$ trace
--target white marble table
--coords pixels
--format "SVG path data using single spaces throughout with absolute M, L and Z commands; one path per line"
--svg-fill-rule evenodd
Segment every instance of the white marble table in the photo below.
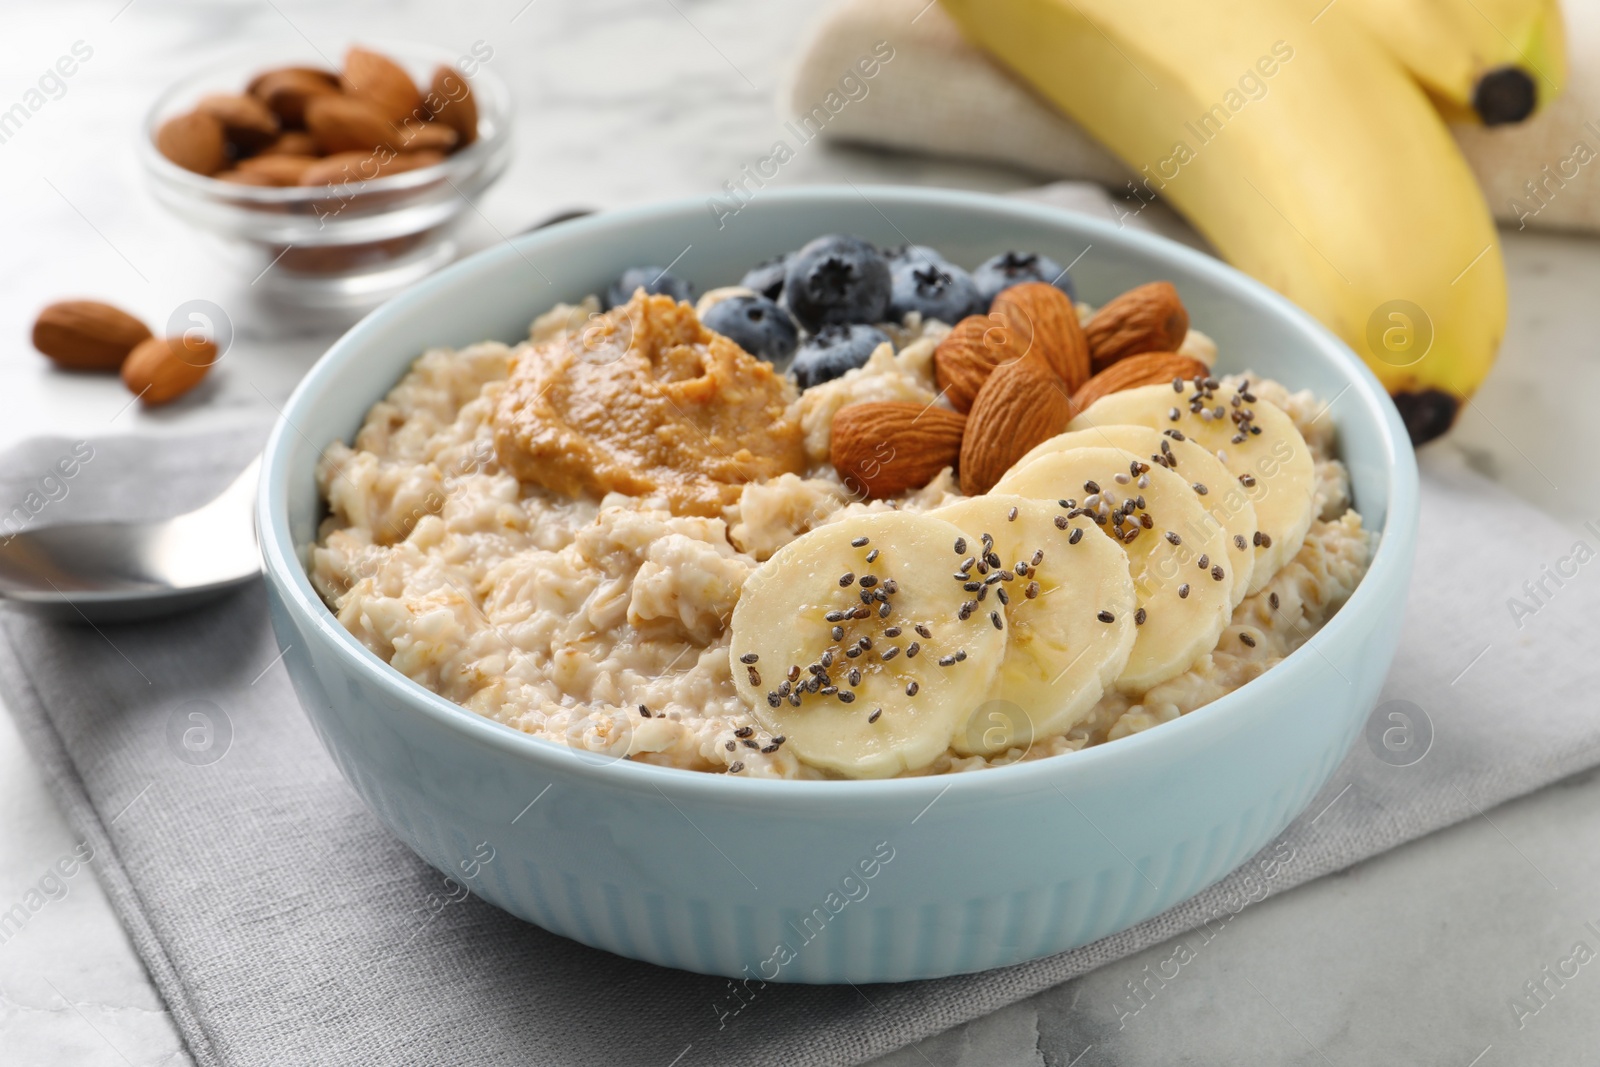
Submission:
M 330 338 L 326 332 L 267 314 L 152 203 L 141 185 L 130 142 L 143 109 L 165 83 L 222 47 L 277 39 L 337 54 L 352 38 L 420 39 L 463 48 L 480 39 L 495 48 L 494 69 L 513 86 L 520 106 L 518 158 L 507 178 L 484 198 L 466 238 L 480 248 L 559 208 L 711 193 L 767 151 L 782 125 L 774 94 L 814 5 L 798 0 L 743 5 L 732 0 L 474 0 L 468 3 L 335 4 L 292 0 L 206 5 L 155 0 L 60 0 L 48 5 L 11 5 L 0 41 L 0 112 L 78 40 L 94 56 L 0 148 L 0 200 L 7 223 L 0 260 L 0 446 L 33 434 L 166 433 L 267 418 Z M 1278 1064 L 1435 1063 L 1464 1067 L 1591 1062 L 1600 1026 L 1600 979 L 1584 969 L 1519 1031 L 1507 1002 L 1600 918 L 1600 777 L 1592 774 L 1551 788 L 1351 870 L 1250 908 L 1120 1030 L 1117 1000 L 1165 950 L 1158 948 L 885 1059 L 884 1065 L 1188 1063 Z M 1600 514 L 1597 468 L 1562 463 L 1582 446 L 1600 376 L 1592 302 L 1600 286 L 1600 241 L 1508 233 L 1513 315 L 1501 363 L 1449 443 L 1493 476 L 1573 525 Z M 0 1065 L 187 1063 L 176 1033 L 93 878 L 81 875 L 0 950 Z M 212 381 L 174 408 L 146 414 L 110 379 L 59 375 L 28 347 L 27 332 L 37 307 L 72 294 L 108 298 L 160 323 L 183 300 L 209 298 L 229 311 L 238 339 Z M 74 842 L 6 715 L 0 717 L 0 906 L 18 900 Z M 807 145 L 778 181 L 917 182 L 1006 191 L 1034 183 L 1025 173 Z

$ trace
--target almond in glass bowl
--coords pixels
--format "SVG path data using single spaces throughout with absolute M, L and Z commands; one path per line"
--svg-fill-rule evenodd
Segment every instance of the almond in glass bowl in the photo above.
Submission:
M 270 299 L 289 306 L 345 312 L 366 309 L 450 261 L 457 251 L 453 233 L 475 197 L 501 176 L 510 159 L 511 99 L 505 85 L 489 71 L 495 52 L 481 43 L 462 53 L 422 45 L 360 42 L 349 49 L 336 72 L 319 57 L 282 49 L 242 52 L 220 59 L 168 89 L 147 114 L 140 137 L 140 156 L 154 195 L 169 211 L 210 238 L 235 263 L 239 278 Z

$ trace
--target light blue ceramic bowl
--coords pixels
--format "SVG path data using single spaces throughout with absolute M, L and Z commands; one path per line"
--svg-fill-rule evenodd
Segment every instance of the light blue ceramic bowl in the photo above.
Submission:
M 299 698 L 337 764 L 379 819 L 427 861 L 497 906 L 553 932 L 626 956 L 699 972 L 813 983 L 898 981 L 989 969 L 1070 949 L 1138 923 L 1215 882 L 1274 838 L 1322 786 L 1363 725 L 1395 650 L 1416 539 L 1417 476 L 1413 452 L 1383 389 L 1346 346 L 1282 298 L 1217 261 L 1171 242 L 1025 202 L 937 190 L 818 188 L 766 193 L 721 223 L 701 200 L 615 211 L 520 237 L 439 273 L 372 313 L 329 350 L 290 399 L 266 450 L 258 515 L 275 627 Z M 668 262 L 703 289 L 736 281 L 748 266 L 828 231 L 850 231 L 882 244 L 925 243 L 968 265 L 1008 248 L 1035 249 L 1070 264 L 1082 297 L 1094 303 L 1153 278 L 1174 280 L 1197 326 L 1218 340 L 1223 370 L 1249 368 L 1330 399 L 1359 509 L 1382 538 L 1368 575 L 1342 611 L 1302 649 L 1249 685 L 1177 721 L 1081 753 L 976 773 L 885 781 L 768 782 L 594 759 L 474 715 L 401 676 L 347 635 L 314 592 L 303 566 L 322 511 L 312 472 L 321 447 L 352 435 L 366 412 L 426 346 L 523 337 L 530 319 L 556 301 L 595 292 L 627 265 Z

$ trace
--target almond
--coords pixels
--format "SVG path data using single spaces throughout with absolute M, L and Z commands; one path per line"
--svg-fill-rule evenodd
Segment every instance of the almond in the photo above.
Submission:
M 222 169 L 227 161 L 223 126 L 214 116 L 199 112 L 190 112 L 167 120 L 156 133 L 156 146 L 162 155 L 180 167 L 204 175 L 211 175 Z
M 1086 410 L 1097 400 L 1112 393 L 1142 386 L 1172 382 L 1177 379 L 1186 380 L 1209 375 L 1209 368 L 1198 359 L 1172 352 L 1146 352 L 1121 359 L 1095 375 L 1074 393 L 1071 400 L 1075 415 Z
M 1120 359 L 1145 352 L 1173 352 L 1179 348 L 1188 330 L 1188 314 L 1175 289 L 1169 282 L 1161 281 L 1140 286 L 1123 293 L 1100 308 L 1085 326 L 1092 359 L 1092 371 L 1097 374 Z
M 404 151 L 414 151 L 427 150 L 445 152 L 452 150 L 458 142 L 460 136 L 453 128 L 441 122 L 412 123 L 407 121 L 400 130 L 400 145 Z
M 306 103 L 305 122 L 319 148 L 328 154 L 351 151 L 370 151 L 381 147 L 394 148 L 399 136 L 395 128 L 375 106 L 365 101 L 342 95 L 314 97 Z
M 441 152 L 423 151 L 395 153 L 385 149 L 374 151 L 354 151 L 337 153 L 316 161 L 302 172 L 298 184 L 303 186 L 340 184 L 370 180 L 438 164 L 445 158 Z
M 275 181 L 267 174 L 234 168 L 212 175 L 216 180 L 239 185 L 268 188 L 281 187 L 280 183 Z
M 40 312 L 33 327 L 32 341 L 36 349 L 63 368 L 86 370 L 116 370 L 137 345 L 151 336 L 151 331 L 137 318 L 108 304 L 86 300 L 54 303 Z
M 261 155 L 317 156 L 319 150 L 314 140 L 309 134 L 302 131 L 290 131 L 282 134 L 273 142 L 261 150 Z
M 1064 382 L 1069 393 L 1083 384 L 1090 376 L 1090 349 L 1072 299 L 1053 285 L 1043 282 L 1029 282 L 1007 288 L 997 295 L 991 307 L 991 316 L 997 314 L 1021 337 L 1021 351 L 1038 351 L 1058 377 Z
M 386 163 L 383 170 L 384 176 L 430 167 L 443 162 L 445 157 L 442 152 L 431 150 L 402 151 Z
M 146 406 L 153 406 L 168 403 L 189 391 L 203 379 L 217 358 L 217 347 L 212 341 L 151 337 L 134 348 L 122 366 L 121 377 L 126 387 L 137 395 Z
M 1037 445 L 1063 431 L 1074 413 L 1063 384 L 1040 353 L 1035 352 L 996 368 L 984 384 L 972 406 L 961 448 L 959 462 L 961 491 L 969 496 L 986 493 L 1020 457 Z
M 302 68 L 283 68 L 260 75 L 251 85 L 249 92 L 262 101 L 279 119 L 283 126 L 293 128 L 305 125 L 305 110 L 310 100 L 320 97 L 340 96 L 338 84 L 332 76 Z
M 426 115 L 421 94 L 409 75 L 393 60 L 379 53 L 352 46 L 347 52 L 341 81 L 347 95 L 371 103 L 388 121 L 397 122 L 413 117 L 420 119 Z
M 840 408 L 831 423 L 830 460 L 849 491 L 877 499 L 894 496 L 909 489 L 923 487 L 945 468 L 956 465 L 961 452 L 966 417 L 936 406 L 897 401 L 859 403 Z
M 246 92 L 261 98 L 264 94 L 264 87 L 272 80 L 285 76 L 301 79 L 321 82 L 332 89 L 337 90 L 338 84 L 338 74 L 325 68 L 302 66 L 285 66 L 287 67 L 272 68 L 258 73 L 251 78 L 246 87 Z
M 999 314 L 973 315 L 962 320 L 939 342 L 934 354 L 935 377 L 942 394 L 958 412 L 968 412 L 984 383 L 997 366 L 1015 359 L 1024 351 L 1014 343 L 1019 339 Z
M 195 110 L 214 116 L 222 124 L 226 139 L 236 145 L 245 153 L 256 151 L 275 140 L 279 132 L 279 119 L 256 97 L 240 94 L 214 93 L 201 98 Z
M 268 184 L 280 186 L 291 186 L 299 184 L 306 171 L 321 161 L 318 157 L 306 155 L 266 154 L 239 161 L 234 173 L 242 173 L 264 178 Z
M 463 147 L 476 141 L 479 117 L 475 97 L 468 82 L 460 73 L 448 66 L 440 66 L 434 71 L 427 102 L 433 117 L 454 129 L 458 135 L 458 145 Z

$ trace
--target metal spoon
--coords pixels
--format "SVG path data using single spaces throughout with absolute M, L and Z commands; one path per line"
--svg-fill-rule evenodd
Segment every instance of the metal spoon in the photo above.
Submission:
M 181 611 L 220 595 L 259 574 L 261 564 L 252 512 L 260 462 L 259 456 L 209 504 L 163 521 L 140 523 L 68 523 L 24 531 L 0 542 L 0 598 L 15 608 L 39 616 L 67 621 L 116 622 L 157 617 Z

